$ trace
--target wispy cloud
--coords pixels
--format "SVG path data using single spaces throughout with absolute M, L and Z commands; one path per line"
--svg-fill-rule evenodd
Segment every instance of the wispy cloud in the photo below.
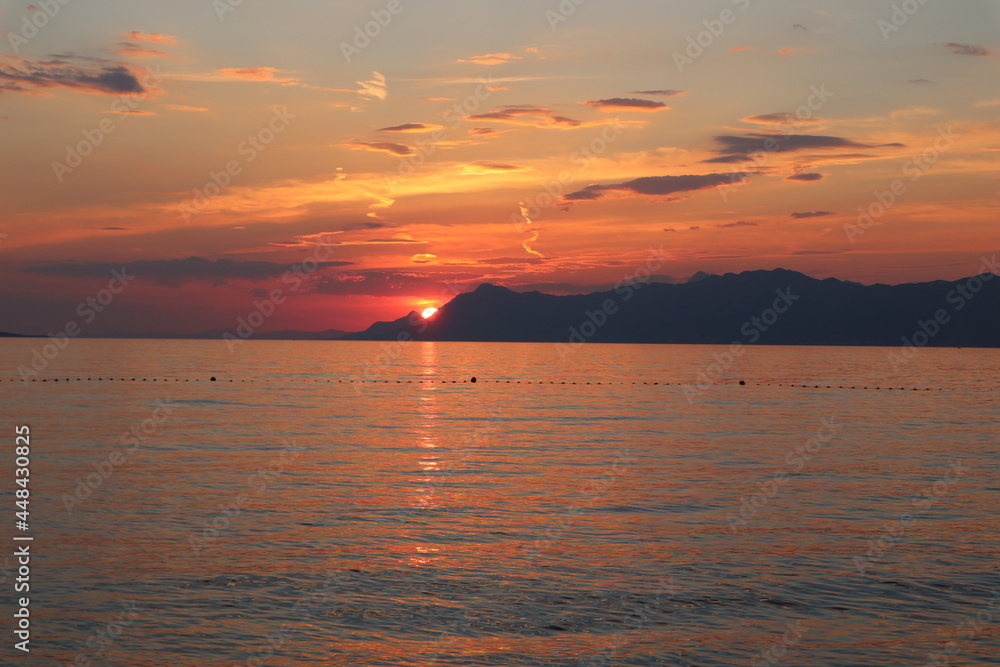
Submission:
M 381 128 L 376 131 L 383 132 L 412 133 L 420 133 L 433 131 L 443 129 L 443 126 L 435 124 L 415 123 L 408 123 L 399 125 Z
M 976 56 L 987 56 L 992 55 L 991 51 L 981 46 L 954 42 L 949 42 L 942 45 L 943 46 L 950 49 L 955 55 Z
M 90 93 L 117 94 L 147 92 L 134 73 L 127 66 L 97 61 L 96 65 L 86 61 L 75 64 L 66 59 L 58 58 L 48 61 L 36 61 L 15 59 L 18 64 L 0 68 L 0 89 L 15 92 L 36 92 L 41 89 L 64 88 Z
M 671 97 L 685 94 L 688 91 L 671 89 L 661 89 L 659 90 L 631 91 L 632 94 L 651 96 L 658 96 Z
M 750 116 L 742 118 L 741 122 L 764 125 L 792 126 L 806 124 L 816 124 L 822 121 L 817 117 L 809 118 L 805 118 L 789 112 L 778 112 L 766 114 Z
M 139 260 L 125 265 L 125 272 L 134 274 L 139 278 L 163 286 L 176 288 L 192 281 L 209 281 L 218 286 L 232 280 L 261 281 L 279 277 L 289 270 L 286 264 L 263 261 L 240 261 L 228 259 L 213 260 L 199 257 L 189 257 L 185 259 L 153 260 Z M 60 263 L 27 267 L 25 271 L 33 274 L 73 278 L 106 279 L 111 272 L 123 268 L 121 263 L 92 262 L 88 263 Z M 347 261 L 327 261 L 320 263 L 321 268 L 341 267 L 353 264 Z
M 654 111 L 670 109 L 665 103 L 656 101 L 634 98 L 610 98 L 585 102 L 581 104 L 595 108 L 614 111 L 619 110 Z
M 608 192 L 618 193 L 627 196 L 635 196 L 639 195 L 665 197 L 677 194 L 708 189 L 721 185 L 729 185 L 747 182 L 748 174 L 737 173 L 729 174 L 711 173 L 713 174 L 672 176 L 644 177 L 621 183 L 604 185 L 591 185 L 581 190 L 564 196 L 565 201 L 581 201 L 602 199 Z
M 140 42 L 168 45 L 175 44 L 177 40 L 176 36 L 159 33 L 148 33 L 136 30 L 120 34 L 125 39 Z
M 374 99 L 383 100 L 387 99 L 388 94 L 387 81 L 385 76 L 378 71 L 374 71 L 372 80 L 356 82 L 362 87 L 357 92 L 363 97 L 369 97 Z
M 509 53 L 495 53 L 493 54 L 486 54 L 478 56 L 474 56 L 468 59 L 462 59 L 455 61 L 461 63 L 465 63 L 469 62 L 477 64 L 491 66 L 505 64 L 522 58 Z
M 823 179 L 824 175 L 820 173 L 811 172 L 809 173 L 801 173 L 788 176 L 785 180 L 797 182 L 815 182 Z
M 413 151 L 408 146 L 401 144 L 389 142 L 371 141 L 357 141 L 346 144 L 353 148 L 365 150 L 384 152 L 399 156 L 406 156 L 413 155 Z
M 289 70 L 285 70 L 272 67 L 240 67 L 238 68 L 224 68 L 215 71 L 215 74 L 223 78 L 228 79 L 278 83 L 285 84 L 291 84 L 298 83 L 297 78 L 287 77 L 283 75 L 295 73 Z
M 795 219 L 803 219 L 823 217 L 834 215 L 836 215 L 836 212 L 824 211 L 816 211 L 814 212 L 795 212 L 791 214 L 791 217 Z
M 572 129 L 606 124 L 606 121 L 582 121 L 561 115 L 549 108 L 532 106 L 505 106 L 493 112 L 468 116 L 465 120 L 472 121 L 489 121 L 536 127 L 563 129 Z

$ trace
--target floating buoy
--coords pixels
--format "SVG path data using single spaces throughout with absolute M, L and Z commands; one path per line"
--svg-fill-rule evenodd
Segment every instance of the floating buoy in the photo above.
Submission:
M 474 376 L 473 376 L 470 381 L 471 383 L 475 383 L 477 382 L 477 378 Z
M 741 386 L 745 386 L 745 381 L 741 380 L 739 382 L 740 387 Z
M 211 382 L 213 382 L 217 381 L 216 377 L 214 376 L 213 375 L 210 379 Z

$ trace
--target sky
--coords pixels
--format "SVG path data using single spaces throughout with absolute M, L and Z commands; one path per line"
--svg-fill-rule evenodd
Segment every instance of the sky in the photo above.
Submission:
M 175 0 L 171 2 L 0 2 L 0 213 L 0 331 L 45 334 L 76 324 L 85 334 L 181 334 L 234 327 L 256 310 L 260 331 L 357 329 L 441 304 L 483 282 L 560 294 L 592 292 L 627 278 L 658 256 L 656 282 L 684 281 L 694 274 L 789 268 L 817 277 L 893 284 L 972 276 L 996 248 L 1000 160 L 1000 1 L 793 0 L 335 0 Z

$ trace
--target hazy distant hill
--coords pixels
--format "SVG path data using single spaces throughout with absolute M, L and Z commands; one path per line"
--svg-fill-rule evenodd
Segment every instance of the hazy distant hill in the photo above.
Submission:
M 0 331 L 0 337 L 31 337 L 29 336 L 24 336 L 26 335 L 4 332 Z
M 487 283 L 472 292 L 458 295 L 426 323 L 412 314 L 394 322 L 378 322 L 364 332 L 343 336 L 349 340 L 389 340 L 404 331 L 421 340 L 570 342 L 729 344 L 734 342 L 767 344 L 900 346 L 904 337 L 919 345 L 986 347 L 1000 347 L 1000 280 L 991 274 L 962 280 L 898 285 L 866 285 L 834 279 L 819 280 L 793 271 L 780 269 L 721 275 L 698 274 L 698 280 L 682 284 L 653 284 L 576 296 L 555 296 L 535 292 L 519 293 Z
M 315 332 L 288 330 L 253 334 L 250 339 L 259 340 L 333 340 L 341 337 L 346 333 L 340 330 L 331 329 L 323 331 Z M 173 335 L 151 334 L 141 335 L 119 334 L 107 334 L 102 337 L 111 338 L 128 338 L 151 339 L 167 338 L 171 339 L 222 340 L 226 330 L 209 330 L 193 334 L 177 334 Z M 227 331 L 232 335 L 236 335 L 234 331 Z

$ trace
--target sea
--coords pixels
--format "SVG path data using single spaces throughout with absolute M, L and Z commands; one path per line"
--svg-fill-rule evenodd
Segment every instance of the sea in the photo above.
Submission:
M 348 666 L 1000 665 L 1000 350 L 972 349 L 653 345 L 324 342 L 76 339 L 61 348 L 46 339 L 0 339 L 0 419 L 4 502 L 0 665 Z

